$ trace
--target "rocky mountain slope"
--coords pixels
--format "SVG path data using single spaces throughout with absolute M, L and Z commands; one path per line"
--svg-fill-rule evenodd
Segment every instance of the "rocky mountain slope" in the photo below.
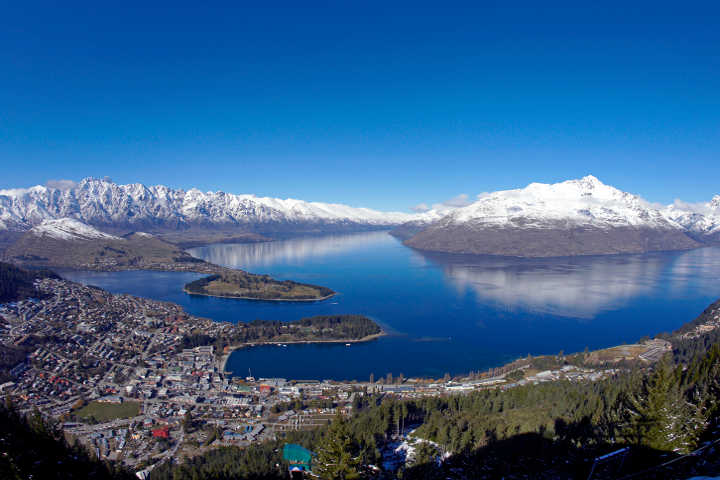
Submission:
M 153 232 L 184 230 L 195 228 L 208 229 L 231 229 L 235 231 L 250 231 L 258 233 L 357 230 L 388 227 L 412 220 L 413 214 L 380 212 L 371 209 L 350 207 L 345 205 L 231 194 L 222 192 L 202 192 L 196 189 L 184 190 L 161 186 L 147 186 L 140 184 L 118 185 L 106 179 L 86 178 L 73 187 L 64 190 L 42 186 L 37 186 L 26 189 L 0 190 L 0 230 L 25 231 L 47 220 L 63 218 L 72 218 L 107 231 L 143 230 Z
M 608 254 L 687 249 L 697 247 L 699 243 L 687 235 L 684 227 L 672 220 L 639 197 L 604 184 L 591 175 L 581 179 L 552 184 L 533 183 L 523 189 L 494 192 L 465 207 L 455 209 L 440 219 L 431 223 L 405 240 L 406 245 L 422 250 L 461 253 L 538 257 Z
M 679 202 L 666 208 L 663 213 L 667 218 L 675 222 L 685 228 L 690 236 L 700 241 L 707 243 L 715 243 L 720 242 L 720 195 L 715 195 L 710 202 L 699 204 L 684 204 Z

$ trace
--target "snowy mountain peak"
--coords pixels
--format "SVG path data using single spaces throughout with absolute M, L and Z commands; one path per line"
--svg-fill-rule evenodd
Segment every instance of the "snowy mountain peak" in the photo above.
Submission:
M 720 195 L 715 195 L 711 200 L 709 205 L 710 205 L 711 208 L 718 210 L 720 210 Z
M 27 230 L 47 220 L 72 217 L 91 225 L 132 230 L 140 228 L 151 232 L 166 229 L 182 229 L 193 226 L 218 228 L 257 227 L 261 230 L 315 230 L 325 228 L 373 228 L 397 225 L 413 219 L 412 213 L 384 212 L 342 205 L 289 199 L 280 199 L 244 194 L 231 194 L 223 192 L 203 192 L 195 188 L 186 191 L 162 186 L 147 186 L 140 184 L 119 185 L 106 178 L 101 179 L 89 177 L 68 188 L 62 189 L 40 186 L 24 189 L 0 190 L 0 229 Z
M 715 195 L 710 202 L 704 203 L 688 203 L 677 200 L 674 204 L 667 207 L 663 212 L 666 217 L 679 224 L 688 231 L 698 236 L 707 238 L 714 237 L 720 238 L 720 195 Z
M 30 233 L 36 236 L 64 240 L 121 240 L 121 238 L 100 231 L 73 218 L 63 218 L 52 220 L 46 220 L 31 229 Z
M 593 189 L 597 187 L 609 187 L 601 181 L 596 177 L 592 175 L 587 175 L 579 179 L 568 180 L 562 183 L 576 184 L 580 188 L 589 190 Z
M 664 217 L 660 211 L 651 207 L 648 202 L 639 197 L 622 191 L 603 183 L 594 176 L 589 175 L 582 178 L 553 184 L 533 183 L 522 189 L 499 191 L 484 196 L 471 205 L 451 211 L 441 222 L 456 223 L 470 222 L 481 225 L 537 227 L 542 228 L 550 224 L 556 227 L 559 222 L 574 226 L 594 226 L 598 227 L 639 226 L 668 229 L 679 229 L 680 227 Z

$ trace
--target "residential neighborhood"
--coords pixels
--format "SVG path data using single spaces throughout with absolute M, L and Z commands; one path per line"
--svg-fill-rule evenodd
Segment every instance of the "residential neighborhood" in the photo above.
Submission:
M 512 380 L 504 374 L 437 380 L 388 376 L 378 381 L 342 383 L 330 380 L 296 380 L 281 378 L 253 378 L 222 371 L 227 352 L 217 352 L 212 344 L 185 349 L 183 338 L 198 329 L 213 337 L 227 336 L 242 326 L 190 316 L 175 304 L 111 293 L 97 288 L 57 279 L 41 279 L 35 286 L 47 296 L 0 306 L 0 339 L 5 346 L 26 353 L 25 359 L 10 367 L 0 390 L 18 409 L 28 414 L 36 410 L 60 423 L 67 436 L 81 442 L 99 458 L 120 461 L 136 470 L 141 479 L 159 462 L 184 455 L 193 455 L 220 445 L 244 445 L 273 438 L 289 430 L 308 429 L 327 424 L 338 412 L 347 415 L 364 394 L 388 395 L 409 398 L 467 392 L 487 388 L 510 388 L 518 385 L 560 380 L 591 381 L 615 374 L 613 369 L 598 370 L 571 366 L 528 374 Z

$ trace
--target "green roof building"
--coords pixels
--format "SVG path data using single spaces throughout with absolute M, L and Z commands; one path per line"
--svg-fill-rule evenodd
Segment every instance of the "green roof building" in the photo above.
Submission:
M 297 476 L 298 472 L 301 476 L 304 472 L 310 472 L 312 460 L 314 453 L 297 444 L 285 444 L 283 448 L 283 460 L 287 461 L 290 465 L 290 471 L 292 478 L 301 478 L 303 477 Z

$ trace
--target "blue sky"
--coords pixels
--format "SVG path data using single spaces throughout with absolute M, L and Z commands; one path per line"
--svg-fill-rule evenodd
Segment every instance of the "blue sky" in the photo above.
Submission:
M 3 2 L 0 12 L 0 188 L 27 186 L 57 179 L 108 176 L 121 183 L 136 182 L 346 203 L 382 209 L 405 210 L 420 202 L 431 204 L 459 195 L 523 186 L 533 181 L 554 182 L 591 173 L 608 183 L 658 202 L 707 200 L 720 189 L 720 7 L 714 2 L 695 3 L 591 2 L 326 2 L 176 2 L 160 3 Z

